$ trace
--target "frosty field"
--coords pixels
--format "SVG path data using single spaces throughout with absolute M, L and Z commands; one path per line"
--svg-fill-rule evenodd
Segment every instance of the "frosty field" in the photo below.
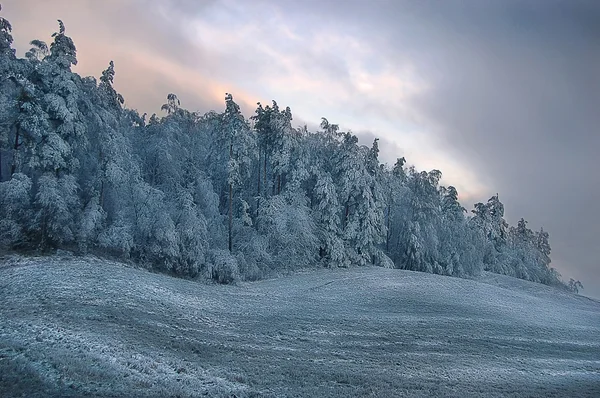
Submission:
M 415 396 L 480 397 L 600 397 L 600 302 L 540 285 L 486 273 L 476 281 L 405 271 L 376 268 L 317 270 L 265 281 L 226 286 L 204 284 L 174 278 L 95 259 L 55 258 L 51 259 L 8 259 L 0 263 L 0 397 L 84 396 L 126 397 L 201 396 L 232 397 L 369 397 Z

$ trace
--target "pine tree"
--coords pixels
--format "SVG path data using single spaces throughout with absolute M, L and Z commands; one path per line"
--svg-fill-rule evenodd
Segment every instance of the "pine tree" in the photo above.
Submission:
M 75 236 L 75 220 L 79 206 L 79 200 L 77 196 L 77 185 L 73 176 L 69 175 L 57 175 L 54 173 L 47 172 L 40 177 L 37 186 L 37 191 L 34 204 L 36 210 L 34 227 L 39 233 L 39 246 L 42 250 L 58 248 L 63 245 L 67 245 L 72 243 Z
M 54 39 L 50 46 L 50 58 L 53 63 L 66 70 L 70 71 L 71 66 L 77 64 L 76 53 L 76 48 L 71 38 L 65 35 L 65 24 L 60 20 L 58 20 L 59 26 L 59 32 L 55 32 L 52 36 Z
M 317 178 L 315 188 L 315 196 L 316 204 L 315 208 L 321 232 L 321 257 L 325 258 L 326 264 L 330 266 L 347 266 L 346 257 L 343 244 L 340 235 L 340 206 L 338 200 L 338 195 L 333 180 L 328 172 L 317 171 Z
M 107 69 L 102 72 L 100 79 L 99 90 L 103 94 L 105 102 L 111 107 L 113 107 L 119 111 L 124 103 L 124 97 L 116 91 L 113 86 L 115 73 L 114 66 L 114 62 L 111 60 Z M 169 96 L 174 96 L 174 94 L 170 94 Z M 163 109 L 165 106 L 163 104 Z M 179 101 L 177 98 L 177 102 Z
M 29 243 L 28 232 L 31 227 L 31 201 L 30 197 L 32 188 L 32 180 L 24 174 L 16 173 L 12 175 L 10 180 L 4 182 L 0 182 L 0 247 L 7 249 L 14 248 L 25 248 Z
M 393 235 L 399 231 L 394 231 L 396 224 L 394 221 L 395 215 L 395 210 L 399 200 L 400 195 L 406 180 L 406 175 L 403 167 L 405 163 L 405 159 L 403 156 L 402 158 L 398 158 L 392 169 L 384 172 L 382 176 L 383 182 L 383 186 L 386 187 L 386 200 L 385 219 L 386 230 L 385 245 L 385 249 L 386 253 L 390 253 L 391 247 L 391 242 Z
M 171 93 L 167 95 L 167 103 L 162 105 L 161 110 L 162 110 L 166 111 L 168 115 L 171 115 L 177 112 L 181 104 L 179 100 L 175 94 Z
M 0 63 L 4 64 L 6 61 L 6 59 L 15 59 L 15 51 L 16 50 L 12 49 L 13 38 L 11 34 L 12 30 L 12 27 L 9 21 L 4 18 L 0 16 Z M 2 9 L 1 4 L 0 6 L 0 12 Z
M 507 242 L 507 231 L 508 225 L 504 219 L 504 205 L 499 201 L 498 194 L 490 198 L 486 204 L 480 203 L 475 204 L 475 209 L 472 211 L 474 215 L 471 221 L 473 226 L 479 230 L 485 238 L 487 243 L 485 251 L 484 263 L 486 270 L 503 274 L 508 274 L 509 270 L 506 266 L 506 259 L 505 250 Z
M 33 64 L 41 63 L 46 57 L 50 55 L 50 50 L 45 42 L 37 39 L 30 41 L 32 47 L 25 55 L 28 60 Z
M 233 235 L 233 192 L 236 187 L 242 184 L 242 180 L 249 175 L 251 160 L 250 156 L 254 145 L 248 124 L 246 123 L 238 105 L 233 100 L 233 96 L 227 92 L 226 97 L 226 109 L 223 118 L 223 127 L 228 148 L 229 156 L 227 168 L 228 198 L 229 207 L 228 212 L 228 248 L 230 252 L 232 251 Z
M 10 160 L 12 143 L 16 142 L 12 136 L 12 127 L 14 123 L 13 119 L 16 111 L 14 104 L 14 99 L 16 92 L 15 82 L 17 79 L 15 75 L 15 51 L 12 47 L 13 38 L 11 34 L 12 27 L 9 21 L 0 16 L 0 182 L 9 177 L 4 170 L 5 158 L 14 163 L 14 159 Z M 9 173 L 12 175 L 14 170 Z

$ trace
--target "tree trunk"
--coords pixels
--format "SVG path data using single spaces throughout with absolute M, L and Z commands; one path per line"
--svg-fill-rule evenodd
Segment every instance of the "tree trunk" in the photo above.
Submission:
M 231 253 L 232 251 L 232 221 L 233 217 L 232 210 L 233 206 L 232 205 L 232 196 L 233 192 L 232 185 L 230 182 L 229 187 L 229 220 L 228 224 L 229 228 L 228 233 L 228 248 Z
M 15 139 L 13 149 L 14 150 L 12 159 L 12 163 L 10 173 L 10 178 L 15 172 L 17 167 L 18 157 L 19 140 L 20 134 L 20 129 L 17 125 L 15 136 Z
M 233 187 L 231 181 L 229 184 L 229 208 L 228 231 L 228 248 L 231 253 L 232 251 L 232 222 L 233 216 L 232 212 L 233 208 L 232 202 L 233 192 Z M 230 143 L 230 149 L 229 154 L 230 160 L 233 156 L 233 145 L 234 144 Z
M 261 195 L 261 162 L 262 158 L 260 148 L 259 149 L 259 153 L 258 172 L 258 176 L 257 193 L 256 214 L 257 219 L 259 216 L 260 199 Z
M 267 152 L 265 148 L 264 158 L 263 169 L 263 185 L 265 188 L 265 192 L 266 196 L 268 196 L 267 177 Z
M 101 183 L 100 191 L 99 204 L 100 208 L 104 209 L 104 180 L 102 180 Z
M 391 234 L 390 228 L 391 220 L 390 222 L 391 216 L 391 207 L 392 206 L 388 205 L 387 213 L 386 238 L 386 252 L 389 253 L 389 242 Z
M 281 192 L 281 176 L 279 173 L 277 181 L 277 194 L 280 194 Z
M 345 228 L 347 224 L 347 220 L 349 213 L 349 206 L 348 201 L 345 206 L 344 220 L 343 224 L 344 228 Z
M 99 204 L 100 208 L 104 209 L 104 181 L 106 177 L 107 162 L 104 161 L 102 146 L 100 146 L 99 151 L 99 159 L 102 163 L 101 164 L 100 174 L 101 172 L 100 182 L 101 186 L 100 187 Z

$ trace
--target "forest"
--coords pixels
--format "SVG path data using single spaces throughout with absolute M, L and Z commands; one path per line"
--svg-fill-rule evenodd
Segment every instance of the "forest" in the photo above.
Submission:
M 143 115 L 124 106 L 124 99 L 114 88 L 115 65 L 111 62 L 98 78 L 80 76 L 70 69 L 77 64 L 76 49 L 61 20 L 50 44 L 34 39 L 24 58 L 15 57 L 10 22 L 0 16 L 0 249 L 20 253 L 51 253 L 62 249 L 82 255 L 87 253 L 130 261 L 157 271 L 187 278 L 208 278 L 220 283 L 255 280 L 307 267 L 343 267 L 373 265 L 462 277 L 478 276 L 484 270 L 576 291 L 582 283 L 572 280 L 566 283 L 551 265 L 549 235 L 545 230 L 532 231 L 523 218 L 513 227 L 504 220 L 504 207 L 497 194 L 484 203 L 477 203 L 469 213 L 459 202 L 457 189 L 440 185 L 441 171 L 418 171 L 400 157 L 393 166 L 380 162 L 377 138 L 370 147 L 358 144 L 358 138 L 323 117 L 318 132 L 294 126 L 291 108 L 258 103 L 254 114 L 246 119 L 230 93 L 225 95 L 224 110 L 202 113 L 185 110 L 175 94 L 168 94 L 160 115 Z

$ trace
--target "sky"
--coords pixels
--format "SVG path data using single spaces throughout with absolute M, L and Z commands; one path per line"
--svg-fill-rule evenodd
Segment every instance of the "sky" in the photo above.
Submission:
M 600 201 L 600 37 L 600 3 L 593 0 L 496 1 L 492 0 L 405 1 L 401 0 L 237 0 L 3 0 L 1 14 L 11 22 L 18 56 L 23 56 L 33 38 L 51 42 L 51 34 L 59 29 L 55 19 L 62 19 L 78 50 L 76 73 L 98 77 L 112 59 L 115 63 L 115 87 L 125 96 L 127 106 L 148 113 L 159 113 L 168 93 L 176 93 L 185 108 L 204 112 L 224 109 L 224 93 L 231 92 L 247 117 L 252 116 L 258 100 L 267 105 L 274 98 L 280 106 L 291 106 L 295 125 L 316 129 L 322 116 L 359 136 L 360 142 L 369 146 L 375 137 L 380 138 L 381 160 L 392 164 L 401 155 L 420 170 L 441 169 L 443 184 L 457 186 L 462 204 L 467 208 L 498 193 L 505 206 L 505 217 L 512 226 L 523 216 L 531 229 L 549 231 L 553 265 L 566 278 L 580 279 L 585 288 L 583 294 L 600 300 L 600 209 L 594 205 Z

